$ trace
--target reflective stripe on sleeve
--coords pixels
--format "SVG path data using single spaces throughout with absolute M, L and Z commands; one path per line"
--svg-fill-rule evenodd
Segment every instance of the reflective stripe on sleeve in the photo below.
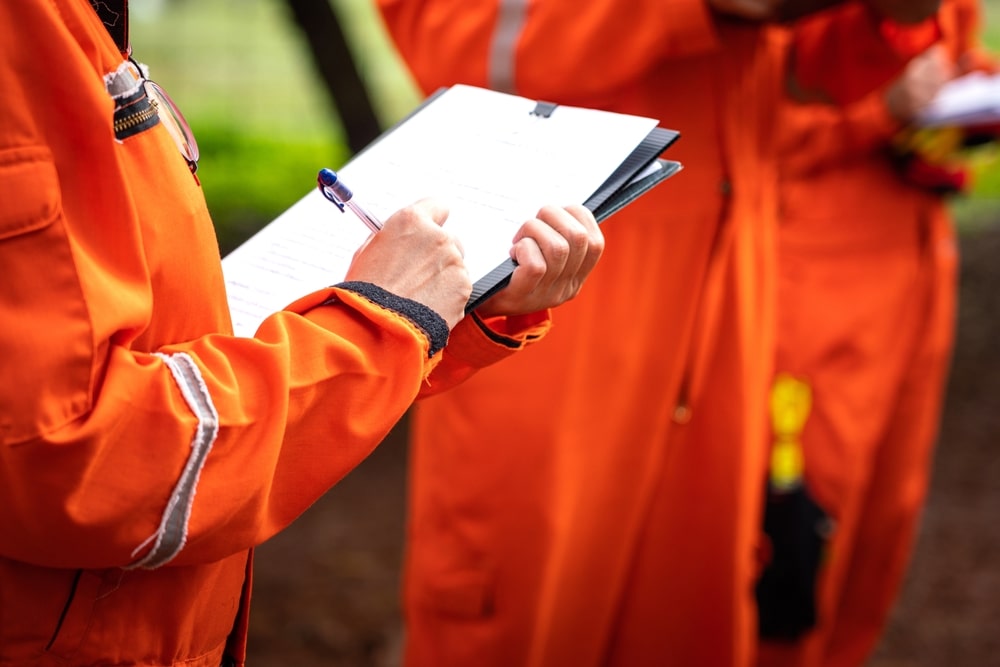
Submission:
M 497 24 L 490 50 L 488 72 L 490 88 L 503 92 L 515 93 L 515 63 L 516 47 L 525 22 L 528 0 L 499 0 Z
M 179 553 L 186 543 L 189 519 L 199 477 L 219 430 L 219 417 L 200 371 L 191 357 L 183 352 L 171 355 L 156 353 L 169 368 L 185 400 L 198 421 L 188 460 L 167 504 L 158 530 L 133 551 L 133 556 L 140 552 L 151 543 L 155 542 L 147 555 L 127 568 L 153 569 L 165 565 Z

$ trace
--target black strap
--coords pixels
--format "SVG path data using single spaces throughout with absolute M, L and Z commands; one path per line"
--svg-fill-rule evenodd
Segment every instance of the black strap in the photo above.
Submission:
M 128 0 L 89 0 L 92 6 L 122 54 L 129 54 L 131 50 L 129 38 Z

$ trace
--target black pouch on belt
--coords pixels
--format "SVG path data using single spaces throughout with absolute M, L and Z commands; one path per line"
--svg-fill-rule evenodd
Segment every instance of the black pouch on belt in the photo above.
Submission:
M 832 520 L 813 499 L 804 485 L 800 484 L 794 489 L 779 491 L 769 490 L 765 509 L 764 530 L 770 543 L 770 556 L 756 587 L 759 621 L 759 636 L 764 639 L 794 641 L 815 626 L 817 620 L 816 599 L 817 577 L 832 527 Z

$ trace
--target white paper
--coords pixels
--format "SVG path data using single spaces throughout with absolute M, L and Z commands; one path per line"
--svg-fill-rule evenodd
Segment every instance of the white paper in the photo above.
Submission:
M 658 123 L 653 119 L 559 105 L 549 118 L 533 116 L 536 101 L 474 87 L 453 86 L 430 102 L 407 121 L 338 170 L 338 175 L 353 190 L 356 200 L 380 219 L 423 197 L 432 196 L 444 201 L 451 210 L 446 225 L 460 239 L 473 283 L 507 260 L 514 232 L 545 204 L 565 205 L 585 202 Z M 315 189 L 228 256 L 222 262 L 236 336 L 252 336 L 263 319 L 306 294 L 343 280 L 354 252 L 369 234 L 367 228 L 349 212 L 344 214 Z
M 973 72 L 946 83 L 928 106 L 919 116 L 917 122 L 923 126 L 966 126 L 993 123 L 1000 121 L 1000 75 Z

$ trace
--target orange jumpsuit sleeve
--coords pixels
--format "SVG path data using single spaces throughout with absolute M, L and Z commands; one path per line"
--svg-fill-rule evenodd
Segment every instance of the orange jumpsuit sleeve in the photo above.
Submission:
M 783 167 L 792 174 L 805 175 L 844 165 L 847 161 L 868 159 L 874 152 L 886 150 L 893 137 L 905 126 L 890 114 L 885 101 L 886 87 L 892 83 L 888 81 L 870 93 L 841 108 L 818 103 L 793 106 L 783 118 L 792 128 L 783 135 L 795 144 L 783 147 Z M 995 61 L 988 51 L 982 49 L 978 38 L 981 29 L 977 4 L 968 0 L 946 0 L 933 23 L 940 28 L 940 38 L 956 62 L 961 61 L 971 69 L 992 69 Z M 798 47 L 802 47 L 802 41 L 794 40 Z
M 576 3 L 554 2 L 465 2 L 461 0 L 379 0 L 379 6 L 391 36 L 425 92 L 456 83 L 511 90 L 530 97 L 535 90 L 565 103 L 582 102 L 636 82 L 656 64 L 657 60 L 697 55 L 718 48 L 718 40 L 711 13 L 704 0 L 676 0 L 670 4 L 652 0 L 637 0 L 626 5 L 609 0 Z M 550 38 L 571 29 L 573 40 Z
M 0 553 L 14 559 L 54 567 L 155 566 L 216 560 L 258 544 L 282 529 L 373 450 L 428 381 L 438 392 L 475 369 L 447 352 L 429 357 L 432 338 L 406 317 L 352 291 L 335 288 L 322 295 L 327 303 L 300 314 L 284 313 L 269 317 L 254 340 L 211 333 L 192 341 L 164 346 L 149 355 L 102 340 L 93 387 L 71 387 L 73 395 L 47 394 L 46 377 L 2 389 L 4 407 L 18 403 L 30 412 L 29 399 L 65 405 L 78 400 L 87 405 L 75 419 L 27 440 L 0 446 Z M 479 347 L 468 357 L 481 365 L 501 358 L 519 347 L 515 338 L 500 344 L 481 341 L 468 325 L 456 327 L 456 337 L 477 341 Z M 43 337 L 46 347 L 75 343 L 54 331 Z M 25 348 L 5 338 L 5 350 Z
M 218 248 L 201 190 L 162 123 L 120 138 L 113 123 L 116 104 L 105 84 L 122 59 L 88 3 L 75 0 L 0 4 L 0 289 L 0 556 L 41 566 L 61 568 L 154 567 L 217 561 L 260 543 L 283 528 L 368 455 L 420 394 L 440 391 L 544 334 L 548 314 L 483 324 L 466 317 L 449 335 L 444 321 L 424 307 L 361 282 L 316 291 L 263 322 L 254 338 L 233 337 Z
M 994 72 L 998 70 L 997 56 L 982 44 L 983 18 L 979 0 L 950 0 L 946 3 L 952 7 L 951 13 L 943 13 L 943 18 L 948 21 L 948 25 L 943 25 L 942 29 L 949 35 L 948 44 L 957 60 L 966 71 L 981 71 Z
M 880 89 L 847 107 L 834 107 L 820 103 L 806 104 L 786 103 L 790 106 L 782 116 L 782 122 L 789 125 L 782 136 L 794 141 L 795 146 L 782 146 L 782 167 L 786 172 L 800 176 L 825 171 L 859 159 L 867 159 L 875 153 L 885 150 L 892 137 L 901 127 L 901 123 L 891 115 L 885 102 L 884 89 Z
M 912 58 L 940 39 L 941 31 L 937 15 L 913 25 L 900 24 L 880 16 L 866 5 L 856 0 L 835 9 L 806 17 L 795 24 L 791 69 L 795 84 L 810 95 L 817 96 L 827 103 L 846 105 L 857 101 L 895 77 Z

